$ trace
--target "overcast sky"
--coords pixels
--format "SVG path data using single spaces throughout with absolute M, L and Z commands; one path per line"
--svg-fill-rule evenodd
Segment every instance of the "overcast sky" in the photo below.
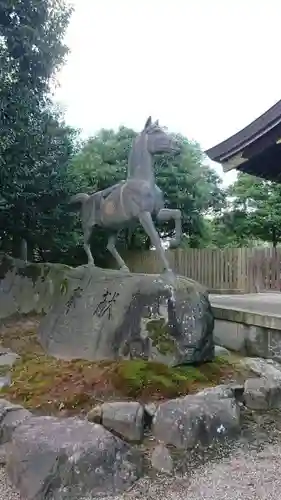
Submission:
M 121 124 L 140 130 L 149 114 L 171 130 L 198 141 L 205 150 L 236 132 L 261 114 L 281 98 L 281 0 L 72 0 L 75 8 L 66 37 L 66 42 L 71 51 L 66 64 L 59 76 L 60 86 L 55 95 L 66 108 L 66 118 L 69 123 L 82 129 L 84 136 L 93 134 L 102 127 L 116 128 Z M 233 174 L 224 174 L 224 181 L 226 185 L 233 180 Z M 218 173 L 222 172 L 220 166 L 215 166 Z

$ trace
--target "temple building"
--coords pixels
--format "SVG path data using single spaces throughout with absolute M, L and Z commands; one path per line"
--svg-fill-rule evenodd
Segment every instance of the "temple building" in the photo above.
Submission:
M 221 164 L 224 172 L 228 172 L 234 169 L 269 180 L 275 181 L 281 183 L 281 100 L 263 114 L 243 129 L 219 144 L 205 151 L 206 155 L 212 160 Z

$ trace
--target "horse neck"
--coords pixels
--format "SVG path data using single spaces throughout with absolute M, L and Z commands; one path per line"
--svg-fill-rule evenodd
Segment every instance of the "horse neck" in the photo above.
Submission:
M 150 183 L 154 184 L 155 182 L 154 172 L 153 165 L 153 157 L 149 152 L 147 148 L 147 141 L 145 136 L 140 136 L 135 139 L 129 156 L 128 165 L 128 172 L 127 179 L 135 179 L 148 181 Z

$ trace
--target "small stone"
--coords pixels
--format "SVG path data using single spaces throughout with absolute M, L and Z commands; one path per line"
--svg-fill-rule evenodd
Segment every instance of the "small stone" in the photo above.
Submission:
M 68 417 L 70 414 L 70 410 L 66 408 L 65 408 L 61 410 L 60 409 L 59 416 L 62 417 Z
M 8 369 L 10 367 L 21 357 L 15 353 L 11 351 L 8 351 L 4 353 L 1 352 L 0 359 L 0 366 L 7 366 Z
M 224 346 L 215 345 L 215 357 L 228 356 L 231 354 L 229 350 L 223 347 Z
M 158 405 L 155 403 L 152 402 L 147 404 L 144 407 L 144 427 L 146 432 L 150 432 L 153 423 L 153 419 L 155 414 L 157 410 Z
M 233 398 L 233 397 L 238 401 L 243 401 L 244 386 L 240 384 L 236 383 L 231 383 L 229 384 L 223 384 L 213 387 L 208 387 L 197 393 L 197 396 L 210 397 L 218 397 L 219 399 L 228 398 Z
M 109 430 L 114 432 L 126 440 L 136 442 L 141 442 L 144 435 L 144 408 L 139 402 L 110 402 L 102 404 L 102 425 Z
M 157 470 L 162 473 L 171 473 L 173 469 L 173 461 L 167 447 L 162 444 L 158 444 L 160 445 L 156 446 L 152 453 L 151 458 L 151 465 Z
M 102 423 L 102 405 L 97 405 L 90 410 L 87 415 L 87 420 L 90 422 L 100 424 Z
M 0 424 L 0 443 L 3 444 L 9 441 L 12 437 L 12 435 L 17 426 L 32 416 L 31 412 L 23 408 L 8 411 L 1 421 Z
M 237 402 L 242 403 L 244 403 L 244 386 L 243 384 L 233 383 L 234 384 L 230 384 L 229 386 L 233 392 L 235 398 Z
M 232 389 L 229 385 L 225 385 L 224 384 L 213 387 L 208 387 L 204 389 L 196 394 L 197 396 L 208 397 L 213 397 L 211 398 L 218 397 L 219 399 L 228 398 L 233 398 L 234 394 Z
M 7 442 L 11 439 L 13 432 L 19 424 L 23 422 L 27 418 L 31 417 L 33 415 L 29 411 L 23 408 L 22 406 L 11 403 L 4 399 L 0 399 L 0 444 L 3 444 Z
M 5 374 L 7 375 L 1 376 L 0 377 L 0 389 L 7 387 L 9 387 L 11 384 L 11 377 L 10 373 Z
M 251 378 L 246 381 L 244 386 L 245 388 L 244 393 L 245 405 L 249 408 L 255 410 L 263 410 L 276 409 L 281 408 L 281 379 L 272 379 L 264 377 L 259 378 Z
M 5 399 L 0 399 L 0 422 L 1 422 L 8 412 L 19 410 L 21 410 L 24 408 L 20 405 L 14 404 Z
M 156 403 L 152 402 L 151 403 L 147 403 L 145 406 L 145 410 L 149 417 L 153 418 L 157 410 L 158 405 Z

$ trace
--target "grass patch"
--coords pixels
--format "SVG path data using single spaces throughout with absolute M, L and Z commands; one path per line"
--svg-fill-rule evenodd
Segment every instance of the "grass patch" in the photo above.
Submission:
M 8 347 L 21 356 L 12 369 L 12 383 L 11 387 L 3 389 L 0 395 L 31 409 L 36 409 L 48 414 L 57 413 L 63 410 L 68 413 L 80 413 L 86 411 L 98 402 L 115 398 L 137 399 L 141 401 L 148 401 L 176 397 L 191 393 L 203 387 L 217 384 L 234 377 L 237 370 L 232 363 L 231 358 L 216 358 L 214 362 L 205 364 L 199 367 L 185 366 L 174 368 L 159 363 L 140 360 L 125 360 L 95 363 L 78 360 L 70 362 L 61 361 L 45 355 L 36 338 L 36 332 L 39 322 L 37 318 L 26 318 L 8 323 L 0 328 L 0 342 L 4 347 Z

